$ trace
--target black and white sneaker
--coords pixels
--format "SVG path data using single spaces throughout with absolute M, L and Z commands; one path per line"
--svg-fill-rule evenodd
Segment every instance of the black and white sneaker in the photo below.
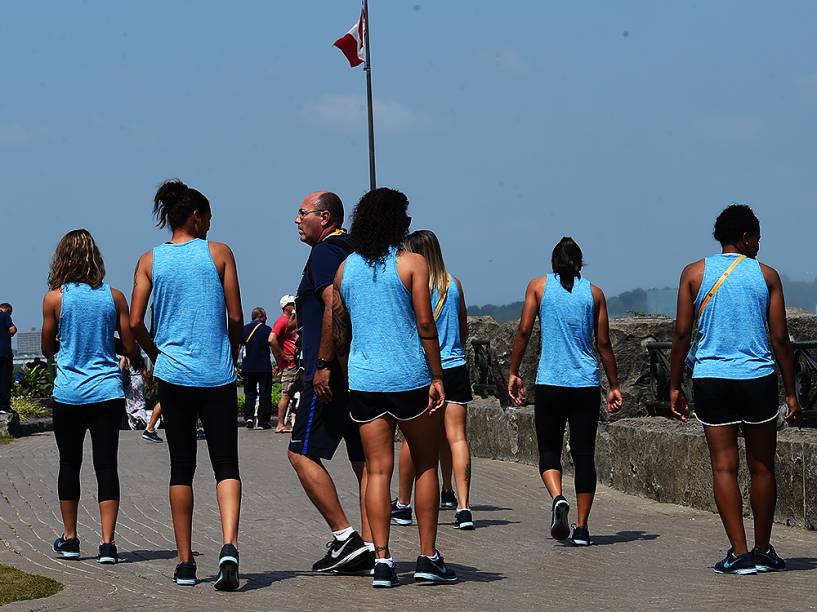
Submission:
M 573 528 L 573 533 L 570 539 L 573 545 L 580 546 L 590 546 L 590 541 L 589 530 L 585 527 L 578 527 L 574 525 Z
M 374 574 L 375 562 L 375 556 L 373 551 L 369 550 L 333 572 L 338 574 L 364 576 L 371 576 Z
M 145 430 L 142 435 L 142 439 L 152 442 L 157 443 L 162 443 L 163 439 L 154 431 Z
M 755 558 L 751 550 L 737 557 L 730 547 L 726 556 L 722 561 L 717 562 L 713 568 L 716 573 L 723 574 L 728 574 L 749 575 L 758 573 L 755 563 Z
M 388 563 L 382 562 L 380 563 L 375 563 L 373 574 L 373 579 L 372 584 L 373 588 L 390 588 L 399 586 L 399 580 L 394 563 Z
M 457 508 L 457 499 L 455 494 L 453 490 L 446 490 L 442 489 L 440 493 L 440 500 L 439 509 L 444 510 L 449 510 Z
M 80 558 L 80 542 L 78 538 L 74 538 L 66 539 L 62 536 L 61 536 L 55 540 L 52 546 L 53 552 L 61 554 L 65 558 Z
M 102 543 L 99 547 L 98 559 L 96 560 L 101 564 L 116 564 L 118 561 L 118 555 L 116 546 L 112 543 Z
M 245 426 L 246 428 L 251 430 L 254 429 L 254 424 L 255 424 L 253 419 L 246 419 L 245 422 Z
M 465 530 L 474 530 L 474 524 L 472 516 L 470 509 L 463 509 L 456 512 L 454 520 L 454 527 L 458 529 Z
M 568 521 L 570 506 L 566 499 L 561 494 L 553 499 L 551 525 L 551 537 L 557 540 L 563 540 L 568 538 L 570 534 L 570 529 Z
M 219 572 L 218 577 L 214 585 L 215 589 L 223 591 L 229 591 L 236 590 L 239 585 L 238 575 L 239 561 L 239 555 L 235 546 L 231 544 L 224 544 L 219 555 Z
M 397 498 L 392 501 L 391 516 L 391 524 L 403 526 L 407 526 L 412 525 L 412 509 L 411 505 L 404 507 L 399 507 Z
M 764 552 L 756 548 L 752 551 L 754 556 L 755 565 L 758 572 L 763 572 L 780 571 L 785 570 L 786 564 L 784 560 L 778 556 L 774 549 L 770 544 L 768 551 Z
M 339 570 L 348 563 L 360 556 L 370 551 L 356 530 L 344 541 L 334 539 L 327 544 L 328 551 L 324 558 L 316 562 L 312 567 L 312 571 L 317 572 L 329 572 L 335 570 Z
M 414 576 L 415 582 L 423 584 L 453 583 L 457 581 L 457 577 L 454 571 L 446 565 L 441 555 L 437 552 L 434 559 L 423 555 L 418 556 Z
M 177 585 L 188 586 L 193 586 L 197 584 L 196 573 L 196 564 L 192 561 L 177 564 L 173 578 Z

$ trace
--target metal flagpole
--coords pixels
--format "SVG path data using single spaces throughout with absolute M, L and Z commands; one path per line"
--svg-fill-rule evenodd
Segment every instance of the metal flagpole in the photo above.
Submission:
M 368 1 L 363 0 L 364 21 L 364 32 L 365 62 L 364 69 L 366 73 L 367 91 L 368 127 L 369 162 L 370 178 L 370 189 L 375 190 L 376 184 L 374 135 L 372 97 L 371 71 L 370 52 Z

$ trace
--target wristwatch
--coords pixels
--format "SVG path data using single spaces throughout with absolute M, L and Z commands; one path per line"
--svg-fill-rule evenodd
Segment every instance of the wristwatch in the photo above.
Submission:
M 317 357 L 316 364 L 316 369 L 326 369 L 330 367 L 331 362 L 323 360 L 324 359 L 318 358 Z

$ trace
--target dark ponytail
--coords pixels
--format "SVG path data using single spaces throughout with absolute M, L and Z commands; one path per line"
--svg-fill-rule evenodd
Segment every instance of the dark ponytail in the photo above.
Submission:
M 581 250 L 577 243 L 570 237 L 563 237 L 560 241 L 554 248 L 552 254 L 552 268 L 554 272 L 559 275 L 559 279 L 561 284 L 568 292 L 572 292 L 575 279 L 581 277 L 581 270 L 584 264 Z
M 161 228 L 169 225 L 171 229 L 175 229 L 183 225 L 194 211 L 198 211 L 203 214 L 211 211 L 209 202 L 205 196 L 195 189 L 189 187 L 179 180 L 175 179 L 164 182 L 158 189 L 154 198 L 153 214 L 157 221 L 157 226 Z

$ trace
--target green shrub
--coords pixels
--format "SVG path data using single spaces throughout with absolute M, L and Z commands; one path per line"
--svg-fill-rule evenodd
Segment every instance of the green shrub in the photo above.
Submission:
M 11 398 L 11 408 L 18 414 L 21 421 L 25 421 L 37 418 L 43 418 L 49 416 L 49 410 L 39 403 L 31 400 L 30 398 L 17 396 Z
M 40 398 L 51 397 L 53 390 L 54 372 L 54 368 L 38 363 L 32 366 L 28 364 L 21 369 L 19 381 L 15 382 L 12 388 L 12 396 L 22 398 Z

